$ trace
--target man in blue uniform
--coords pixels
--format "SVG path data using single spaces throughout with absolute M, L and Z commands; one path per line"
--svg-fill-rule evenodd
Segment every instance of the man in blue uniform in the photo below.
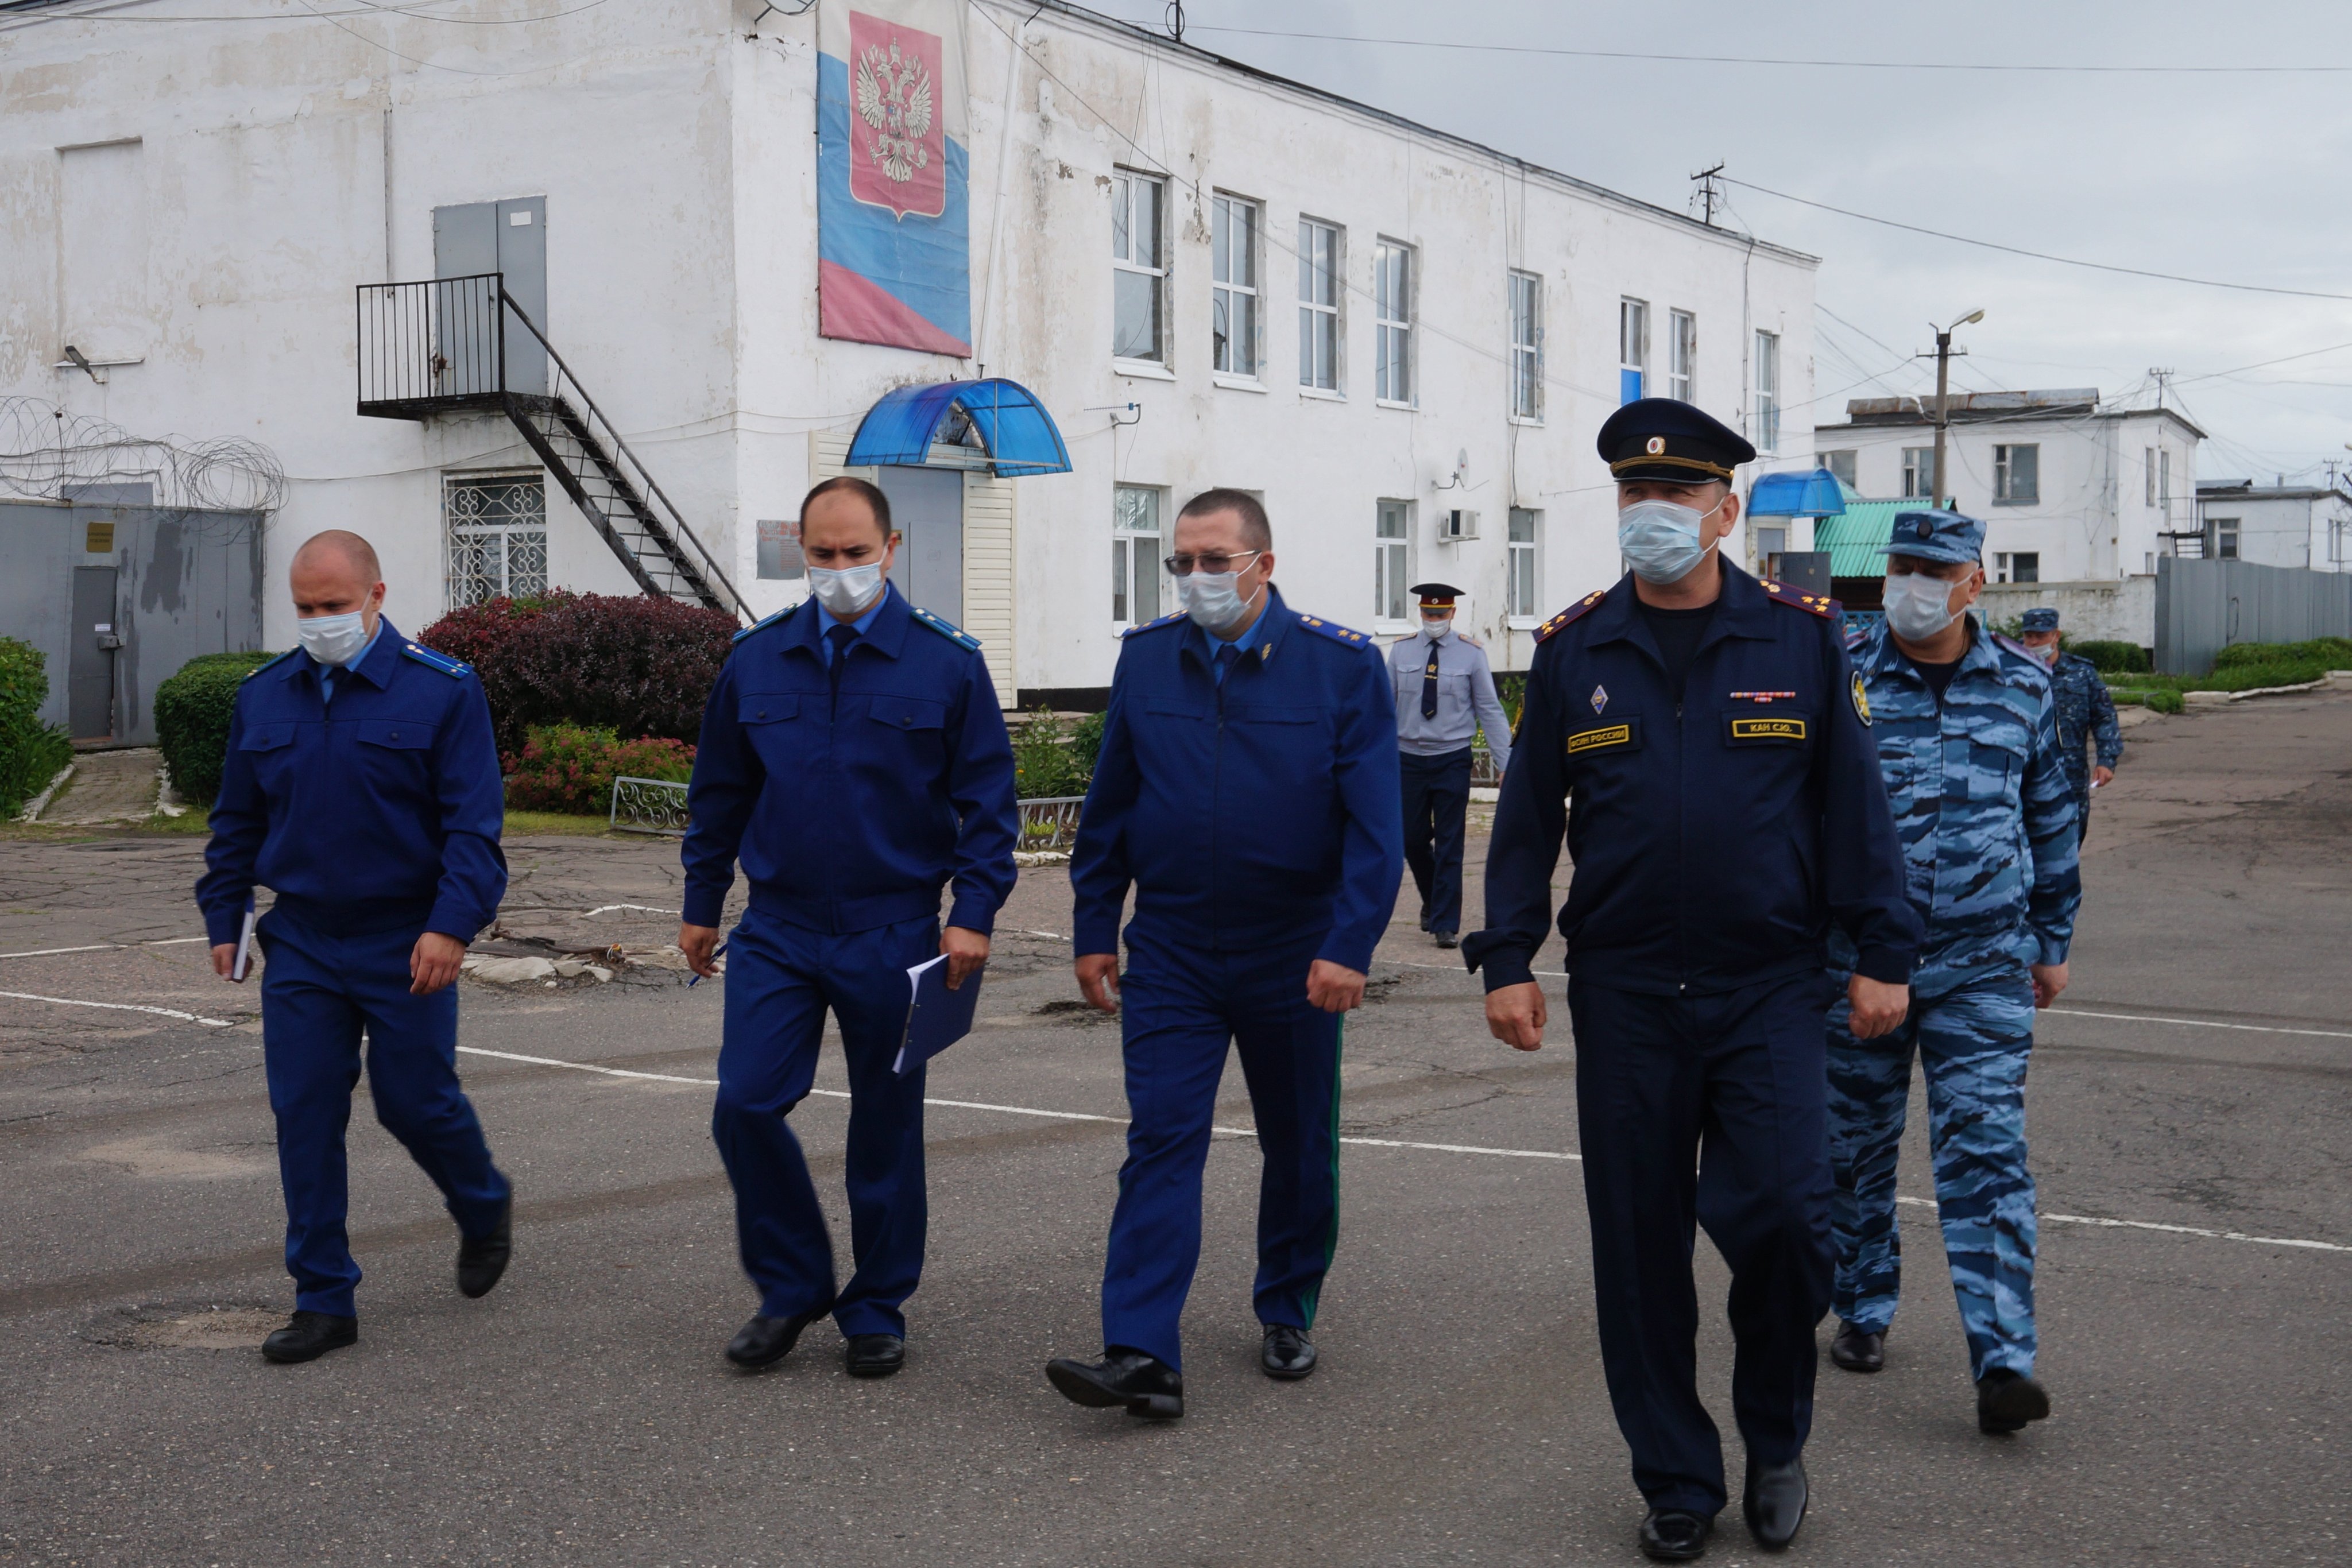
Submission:
M 1463 852 L 1473 763 L 1473 738 L 1482 727 L 1498 775 L 1507 769 L 1510 745 L 1507 723 L 1484 650 L 1454 629 L 1460 589 L 1431 581 L 1410 589 L 1419 601 L 1422 629 L 1393 645 L 1389 657 L 1395 687 L 1406 858 L 1422 901 L 1421 929 L 1432 933 L 1438 947 L 1454 948 L 1459 941 Z
M 723 906 L 740 854 L 750 902 L 730 936 L 713 1134 L 736 1192 L 740 1255 L 761 1303 L 724 1353 L 739 1367 L 760 1369 L 786 1356 L 805 1327 L 830 1312 L 845 1336 L 851 1375 L 887 1377 L 904 1364 L 905 1302 L 918 1285 L 928 1224 L 921 1130 L 925 1071 L 893 1072 L 910 1001 L 907 968 L 945 953 L 950 988 L 969 982 L 987 958 L 994 916 L 1013 886 L 1018 808 L 1007 728 L 977 641 L 905 599 L 885 579 L 896 551 L 887 500 L 877 486 L 845 476 L 817 485 L 801 509 L 812 598 L 740 634 L 709 697 L 689 793 L 681 946 L 697 974 L 711 975 Z M 855 1272 L 837 1293 L 831 1241 L 802 1149 L 785 1117 L 811 1091 L 826 1009 L 839 1023 L 852 1096 L 845 1163 Z M 940 898 L 951 883 L 952 903 L 942 932 Z
M 1396 737 L 1390 684 L 1379 650 L 1366 635 L 1291 610 L 1274 589 L 1271 529 L 1261 504 L 1244 491 L 1214 488 L 1192 499 L 1178 518 L 1169 563 L 1186 611 L 1130 631 L 1117 665 L 1101 748 L 1072 862 L 1076 969 L 1082 994 L 1102 1011 L 1121 1011 L 1130 1131 L 1108 1244 L 1102 1300 L 1104 1357 L 1052 1361 L 1046 1375 L 1072 1401 L 1161 1418 L 1183 1414 L 1179 1322 L 1200 1253 L 1202 1171 L 1228 1044 L 1238 1048 L 1263 1157 L 1255 1301 L 1265 1374 L 1281 1381 L 1308 1376 L 1318 1359 L 1308 1336 L 1338 1236 L 1338 1097 L 1342 1015 L 1361 1003 L 1370 956 L 1393 909 L 1402 866 Z M 1119 916 L 1130 885 L 1137 893 L 1123 981 L 1118 961 Z
M 288 1218 L 286 1264 L 297 1285 L 296 1312 L 262 1346 L 271 1362 L 304 1362 L 356 1341 L 358 1268 L 348 1249 L 345 1136 L 364 1031 L 374 1113 L 440 1189 L 461 1234 L 456 1277 L 465 1296 L 482 1296 L 499 1280 L 510 1255 L 511 1187 L 495 1166 L 455 1069 L 457 973 L 468 942 L 494 918 L 507 882 L 501 849 L 502 779 L 486 699 L 469 666 L 407 640 L 380 613 L 385 591 L 373 549 L 358 535 L 335 529 L 311 537 L 297 552 L 289 572 L 301 647 L 251 674 L 237 692 L 204 876 L 195 886 L 217 974 L 236 979 L 242 925 L 257 883 L 275 890 L 275 904 L 258 925 L 265 1064 Z
M 1486 868 L 1487 929 L 1465 940 L 1465 958 L 1485 968 L 1490 1030 L 1517 1049 L 1540 1047 L 1548 1012 L 1530 965 L 1550 923 L 1550 883 L 1565 830 L 1575 873 L 1558 926 L 1566 938 L 1583 1170 L 1593 1240 L 1598 1322 L 1610 1395 L 1649 1510 L 1638 1539 L 1654 1559 L 1697 1557 L 1727 1498 L 1718 1433 L 1696 1394 L 1691 1237 L 1702 1224 L 1730 1266 L 1734 1411 L 1748 1453 L 1742 1513 L 1759 1545 L 1778 1551 L 1794 1537 L 1810 1497 L 1801 1457 L 1811 1422 L 1817 1324 L 1829 1304 L 1832 1267 L 1823 1074 L 1825 941 L 1833 924 L 1851 933 L 1862 955 L 1850 987 L 1857 1031 L 1883 1034 L 1902 1018 L 1919 925 L 1904 900 L 1900 855 L 1832 602 L 1754 579 L 1721 559 L 1717 546 L 1738 517 L 1733 470 L 1756 454 L 1738 434 L 1687 403 L 1652 398 L 1625 404 L 1602 425 L 1599 446 L 1618 483 L 1619 541 L 1632 572 L 1541 627 Z
M 2007 1434 L 2049 1414 L 2049 1397 L 2033 1377 L 2034 1185 L 2027 1166 L 2022 1101 L 2035 1007 L 2046 1007 L 2067 986 L 2067 955 L 2080 895 L 2075 817 L 2046 669 L 2026 647 L 1989 634 L 1967 613 L 1983 586 L 1981 523 L 1954 512 L 1899 512 L 1892 526 L 1884 619 L 1856 636 L 1851 656 L 1865 689 L 1905 862 L 1909 900 L 1927 930 L 1907 1018 L 1891 1035 L 1858 1040 L 1832 1008 L 1828 1052 L 1839 1328 L 1831 1358 L 1850 1372 L 1878 1372 L 1900 1288 L 1895 1181 L 1916 1050 L 1927 1076 L 1933 1163 L 1945 1247 L 1967 1340 L 1981 1430 Z M 1855 946 L 1841 933 L 1831 943 L 1833 978 L 1852 970 Z
M 2021 642 L 2050 668 L 2063 763 L 2076 808 L 2078 848 L 2085 835 L 2092 791 L 2111 782 L 2125 747 L 2116 710 L 2099 670 L 2086 658 L 2062 651 L 2059 611 L 2042 606 L 2023 612 Z M 2086 756 L 2086 748 L 2095 745 L 2095 761 Z

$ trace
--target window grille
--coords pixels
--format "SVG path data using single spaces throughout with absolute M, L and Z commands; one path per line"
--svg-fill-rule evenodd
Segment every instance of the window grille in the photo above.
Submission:
M 522 598 L 544 594 L 548 588 L 546 509 L 543 476 L 535 471 L 527 474 L 449 476 L 445 478 L 444 500 L 447 541 L 447 593 L 452 609 L 501 597 Z

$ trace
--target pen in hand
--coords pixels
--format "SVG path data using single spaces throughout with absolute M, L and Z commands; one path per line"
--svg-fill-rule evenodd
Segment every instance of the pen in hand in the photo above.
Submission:
M 713 948 L 709 956 L 710 961 L 714 962 L 727 951 L 727 944 L 721 943 Z M 688 983 L 688 989 L 698 984 L 703 976 L 698 972 L 690 977 Z

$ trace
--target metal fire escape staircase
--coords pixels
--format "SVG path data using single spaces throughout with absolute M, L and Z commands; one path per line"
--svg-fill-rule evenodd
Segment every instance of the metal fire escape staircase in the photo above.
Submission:
M 358 292 L 358 413 L 366 416 L 423 421 L 446 413 L 496 412 L 508 418 L 645 593 L 724 611 L 748 625 L 753 618 L 726 574 L 540 329 L 506 291 L 501 273 L 419 282 L 362 286 Z M 522 329 L 510 335 L 509 319 Z

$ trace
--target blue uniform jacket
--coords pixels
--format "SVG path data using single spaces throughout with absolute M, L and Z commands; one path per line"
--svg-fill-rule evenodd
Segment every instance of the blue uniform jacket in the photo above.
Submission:
M 1486 882 L 1487 929 L 1465 940 L 1465 959 L 1485 969 L 1487 989 L 1526 981 L 1550 920 L 1552 876 L 1565 831 L 1575 872 L 1559 919 L 1570 968 L 1586 982 L 1662 996 L 1711 994 L 1823 967 L 1832 919 L 1853 936 L 1863 974 L 1888 983 L 1907 983 L 1920 938 L 1919 921 L 1904 898 L 1902 861 L 1859 687 L 1848 667 L 1833 602 L 1762 582 L 1726 562 L 1721 594 L 1677 705 L 1629 576 L 1541 629 L 1490 846 Z
M 2062 653 L 2052 669 L 2051 681 L 2055 706 L 2062 760 L 2077 804 L 2085 806 L 2089 799 L 2091 765 L 2085 757 L 2085 746 L 2095 741 L 2096 765 L 2112 768 L 2119 766 L 2124 747 L 2117 712 L 2098 669 L 2081 655 Z
M 1120 910 L 1132 883 L 1137 922 L 1212 951 L 1242 952 L 1322 936 L 1317 956 L 1363 972 L 1391 917 L 1403 862 L 1394 696 L 1384 657 L 1368 636 L 1294 612 L 1269 588 L 1269 601 L 1222 687 L 1213 677 L 1208 635 L 1181 614 L 1133 629 L 1118 660 L 1097 765 L 1085 802 L 1071 868 L 1076 955 L 1117 953 Z
M 469 666 L 408 641 L 386 620 L 371 650 L 337 677 L 331 705 L 320 691 L 322 665 L 298 650 L 249 674 L 237 692 L 198 900 L 213 946 L 238 940 L 245 909 L 257 883 L 274 889 L 278 905 L 316 928 L 336 934 L 374 933 L 415 924 L 467 943 L 494 918 L 505 889 L 502 776 L 486 698 Z
M 1925 925 L 1926 937 L 1912 984 L 1921 996 L 1938 996 L 1990 967 L 2065 962 L 2081 895 L 2074 798 L 2064 770 L 2048 670 L 2023 649 L 1976 630 L 1940 703 L 1879 622 L 1861 632 L 1852 643 L 1852 659 L 1868 691 L 1876 747 L 1902 845 L 1908 901 Z M 1831 961 L 1840 968 L 1852 967 L 1853 945 L 1833 936 Z
M 947 924 L 987 934 L 1014 883 L 1018 818 L 1013 761 L 1004 719 L 977 643 L 945 622 L 911 607 L 892 585 L 871 626 L 848 653 L 835 708 L 813 599 L 740 634 L 709 697 L 689 790 L 684 920 L 716 926 L 740 856 L 754 909 L 811 930 L 845 934 L 918 918 L 937 918 L 942 886 L 954 883 Z

